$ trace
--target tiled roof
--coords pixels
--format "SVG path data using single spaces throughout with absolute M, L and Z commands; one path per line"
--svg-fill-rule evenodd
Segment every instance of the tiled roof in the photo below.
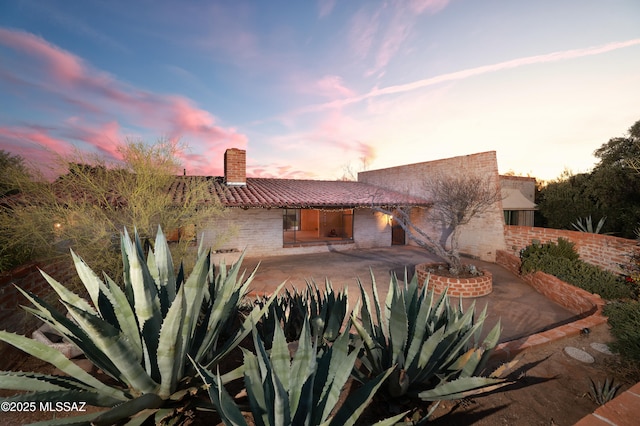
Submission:
M 195 184 L 199 180 L 206 180 L 209 184 L 209 192 L 212 196 L 210 200 L 217 196 L 224 206 L 231 207 L 254 208 L 328 208 L 347 207 L 351 208 L 376 206 L 381 207 L 414 206 L 429 206 L 431 203 L 425 199 L 419 198 L 360 182 L 346 181 L 332 181 L 256 178 L 247 178 L 246 186 L 227 186 L 222 177 L 186 176 L 180 176 L 171 187 L 170 191 L 178 203 L 191 182 Z

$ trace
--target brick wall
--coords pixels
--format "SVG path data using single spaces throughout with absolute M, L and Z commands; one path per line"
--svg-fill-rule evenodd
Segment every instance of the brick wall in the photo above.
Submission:
M 636 240 L 625 239 L 606 235 L 545 228 L 517 226 L 505 226 L 505 240 L 507 252 L 518 256 L 521 249 L 529 245 L 534 241 L 545 243 L 551 241 L 556 242 L 560 237 L 573 242 L 582 260 L 591 264 L 599 266 L 615 273 L 621 273 L 620 264 L 625 264 L 629 262 L 629 254 L 638 249 Z
M 496 152 L 487 152 L 395 167 L 384 169 L 362 172 L 358 174 L 358 180 L 364 182 L 413 195 L 428 196 L 428 190 L 425 186 L 424 182 L 433 176 L 461 173 L 489 176 L 494 184 L 499 188 L 500 182 L 498 171 Z M 472 220 L 469 224 L 462 227 L 460 237 L 460 248 L 463 253 L 489 261 L 495 261 L 496 250 L 504 248 L 504 223 L 501 200 L 485 212 Z M 412 219 L 438 240 L 441 231 L 433 226 L 433 222 L 428 220 L 428 215 L 419 209 L 415 209 L 412 213 Z
M 73 290 L 84 296 L 78 289 L 78 281 L 74 280 L 77 275 L 69 258 L 57 262 L 45 265 L 40 265 L 34 263 L 22 266 L 0 276 L 0 330 L 4 330 L 30 336 L 42 323 L 39 319 L 23 310 L 20 305 L 31 306 L 30 302 L 15 288 L 17 286 L 42 298 L 62 312 L 66 312 L 58 300 L 57 295 L 42 276 L 38 268 L 40 268 L 60 282 L 66 284 L 72 282 Z M 0 341 L 0 353 L 3 357 L 0 361 L 0 370 L 6 368 L 24 354 L 10 345 Z
M 447 288 L 447 294 L 451 297 L 469 298 L 485 296 L 492 292 L 492 273 L 486 269 L 479 269 L 484 274 L 478 277 L 462 278 L 449 277 L 430 273 L 429 269 L 436 269 L 439 267 L 445 267 L 447 263 L 423 263 L 425 264 L 416 265 L 415 270 L 418 277 L 418 283 L 424 283 L 428 280 L 428 286 L 436 294 L 442 294 Z
M 557 303 L 573 313 L 577 315 L 590 315 L 601 312 L 604 302 L 599 295 L 593 294 L 587 291 L 564 282 L 552 275 L 539 271 L 524 275 L 520 277 L 537 291 L 549 299 Z M 506 251 L 498 251 L 496 262 L 516 275 L 520 275 L 520 259 L 515 255 Z

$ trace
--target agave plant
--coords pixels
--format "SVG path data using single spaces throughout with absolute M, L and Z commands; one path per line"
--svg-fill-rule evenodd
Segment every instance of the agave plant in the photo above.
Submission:
M 486 306 L 478 319 L 474 318 L 474 306 L 464 313 L 461 303 L 458 308 L 450 304 L 446 291 L 435 300 L 433 291 L 427 291 L 428 281 L 420 288 L 416 274 L 410 282 L 405 274 L 404 283 L 400 283 L 396 276 L 392 276 L 385 306 L 380 306 L 375 278 L 371 275 L 374 305 L 359 281 L 362 302 L 359 312 L 361 323 L 355 317 L 357 308 L 352 315 L 353 323 L 364 345 L 364 352 L 361 358 L 361 368 L 355 373 L 362 380 L 393 367 L 393 371 L 388 380 L 387 391 L 389 397 L 417 396 L 426 401 L 462 398 L 496 386 L 505 384 L 505 380 L 495 377 L 479 377 L 492 351 L 499 339 L 500 322 L 491 330 L 481 344 L 477 344 L 486 315 Z
M 317 339 L 312 336 L 308 320 L 305 316 L 297 350 L 292 358 L 282 329 L 279 325 L 274 332 L 271 352 L 267 352 L 262 341 L 257 333 L 252 334 L 257 355 L 244 349 L 244 381 L 251 410 L 255 424 L 259 426 L 286 425 L 353 425 L 360 416 L 392 369 L 387 369 L 365 384 L 352 394 L 338 407 L 340 394 L 349 377 L 361 347 L 349 351 L 349 335 L 347 330 L 339 334 L 332 344 L 317 350 Z M 209 386 L 209 395 L 226 425 L 248 425 L 238 407 L 222 385 L 220 377 L 198 365 L 198 371 Z M 377 425 L 394 425 L 405 413 L 382 421 Z
M 91 405 L 114 407 L 104 412 L 83 416 L 81 420 L 99 424 L 111 424 L 137 415 L 131 424 L 137 424 L 152 416 L 156 423 L 164 422 L 183 411 L 189 397 L 197 394 L 200 384 L 189 357 L 212 369 L 251 331 L 251 326 L 265 311 L 255 307 L 232 337 L 222 343 L 221 334 L 230 318 L 236 316 L 236 309 L 256 271 L 246 279 L 239 273 L 242 258 L 228 270 L 223 262 L 216 273 L 210 261 L 210 253 L 200 247 L 197 261 L 191 274 L 187 278 L 182 267 L 176 275 L 166 239 L 159 228 L 155 242 L 155 251 L 150 249 L 146 261 L 137 231 L 133 242 L 126 231 L 120 238 L 124 268 L 124 292 L 106 273 L 103 281 L 72 251 L 73 260 L 78 274 L 88 293 L 90 302 L 75 294 L 44 272 L 43 276 L 59 296 L 71 319 L 59 312 L 36 295 L 20 290 L 35 308 L 24 307 L 79 347 L 93 364 L 110 377 L 107 384 L 81 369 L 56 350 L 24 336 L 1 331 L 0 339 L 55 366 L 69 376 L 60 376 L 8 371 L 0 373 L 0 388 L 32 392 L 9 397 L 16 401 L 82 401 Z M 230 380 L 242 373 L 236 370 L 224 379 Z
M 288 342 L 299 340 L 305 318 L 311 320 L 319 328 L 317 335 L 321 336 L 320 345 L 332 342 L 340 335 L 341 329 L 346 322 L 348 311 L 348 300 L 346 288 L 338 293 L 334 291 L 328 278 L 325 282 L 325 290 L 321 291 L 315 281 L 308 281 L 304 291 L 286 289 L 285 294 L 278 296 L 270 306 L 269 310 L 256 326 L 261 338 L 268 350 L 276 329 L 281 323 L 284 330 L 285 337 Z M 316 332 L 312 330 L 312 334 L 316 336 Z
M 578 231 L 585 233 L 592 233 L 599 234 L 605 222 L 607 217 L 603 216 L 598 222 L 595 229 L 594 229 L 593 225 L 592 218 L 589 214 L 589 216 L 585 218 L 578 218 L 575 223 L 572 223 L 572 227 Z
M 589 395 L 595 403 L 599 405 L 603 405 L 610 401 L 614 399 L 618 391 L 621 387 L 621 385 L 614 385 L 614 380 L 612 379 L 606 378 L 604 384 L 598 381 L 597 384 L 590 378 L 590 391 Z

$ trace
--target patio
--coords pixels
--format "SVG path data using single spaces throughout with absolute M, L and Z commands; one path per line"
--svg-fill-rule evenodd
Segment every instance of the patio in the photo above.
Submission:
M 249 290 L 261 294 L 268 294 L 274 291 L 279 284 L 286 280 L 288 288 L 305 289 L 306 280 L 314 279 L 322 289 L 325 278 L 329 278 L 336 292 L 346 286 L 350 297 L 350 309 L 354 306 L 359 296 L 357 281 L 358 276 L 370 294 L 371 284 L 370 269 L 373 271 L 381 300 L 387 296 L 391 273 L 395 273 L 402 280 L 406 266 L 411 278 L 416 264 L 432 261 L 439 261 L 437 257 L 417 247 L 407 246 L 394 246 L 388 248 L 360 249 L 345 251 L 331 250 L 327 253 L 270 257 L 261 259 L 255 258 L 246 258 L 242 265 L 250 272 L 260 263 L 257 274 Z M 487 296 L 462 300 L 463 306 L 467 309 L 475 299 L 478 314 L 488 304 L 488 315 L 484 328 L 485 332 L 489 331 L 501 317 L 502 328 L 501 342 L 511 341 L 562 325 L 578 319 L 574 314 L 540 294 L 519 278 L 499 265 L 472 259 L 465 259 L 469 262 L 487 268 L 493 275 L 493 292 Z M 456 305 L 459 299 L 453 298 Z

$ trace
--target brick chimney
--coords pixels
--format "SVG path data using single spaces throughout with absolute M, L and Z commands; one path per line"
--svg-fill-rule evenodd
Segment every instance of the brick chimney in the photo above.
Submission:
M 224 158 L 224 176 L 226 185 L 231 186 L 246 186 L 246 151 L 234 148 L 232 148 L 225 151 Z

